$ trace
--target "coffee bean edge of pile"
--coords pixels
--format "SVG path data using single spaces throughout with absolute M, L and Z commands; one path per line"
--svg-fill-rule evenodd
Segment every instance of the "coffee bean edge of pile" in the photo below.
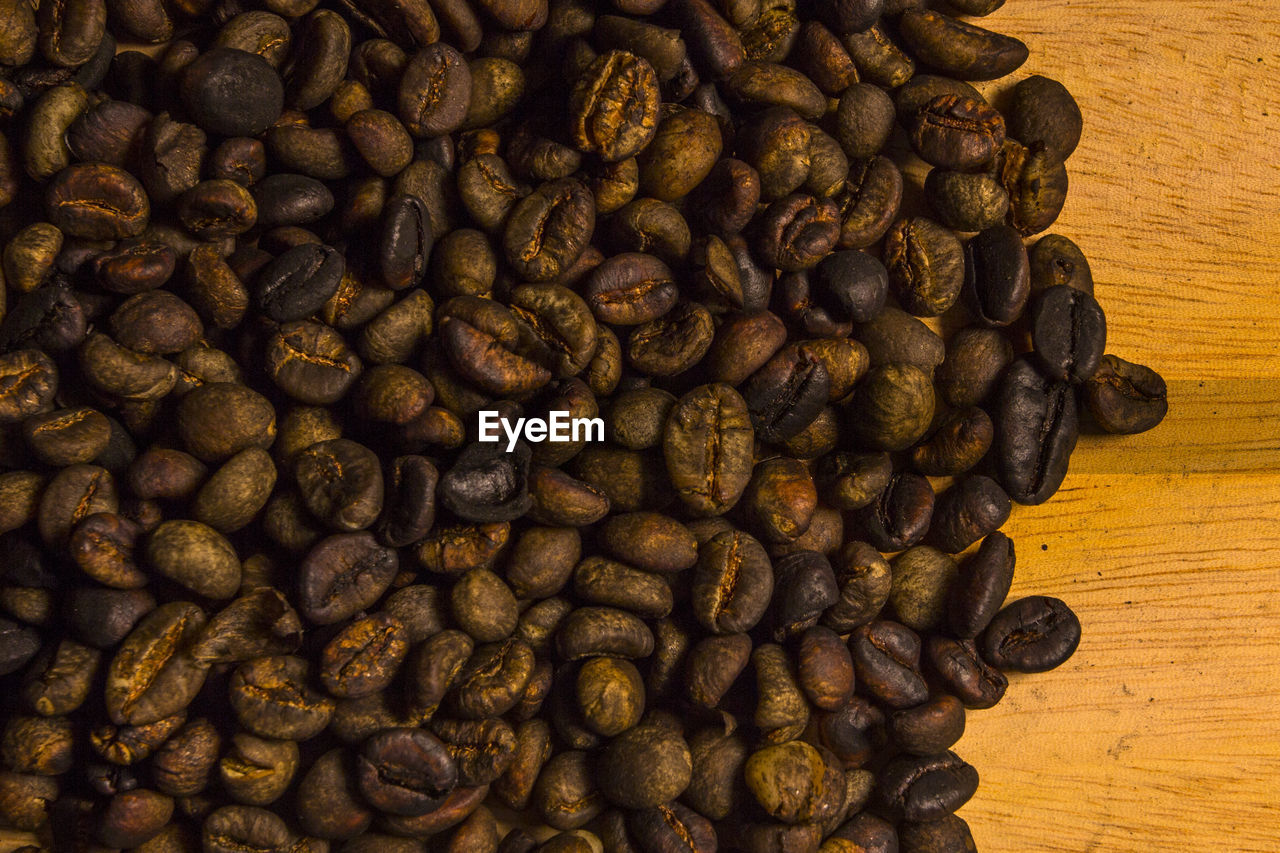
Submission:
M 0 0 L 0 824 L 24 853 L 134 850 L 140 853 L 959 853 L 976 849 L 960 809 L 977 791 L 978 771 L 953 752 L 969 711 L 995 706 L 1013 674 L 1053 670 L 1076 651 L 1082 625 L 1065 601 L 1038 595 L 1009 601 L 1016 551 L 1002 528 L 1015 504 L 1042 504 L 1060 488 L 1080 434 L 1145 432 L 1165 417 L 1167 389 L 1156 371 L 1111 354 L 1086 255 L 1053 227 L 1084 118 L 1067 88 L 1043 75 L 989 87 L 1027 62 L 1027 45 L 986 26 L 996 0 L 610 0 Z

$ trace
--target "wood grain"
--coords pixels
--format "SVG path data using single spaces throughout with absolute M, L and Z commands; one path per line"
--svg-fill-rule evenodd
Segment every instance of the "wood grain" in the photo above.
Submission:
M 1075 239 L 1088 254 L 1109 324 L 1109 351 L 1155 366 L 1170 382 L 1170 415 L 1160 427 L 1140 437 L 1084 437 L 1061 493 L 1042 507 L 1016 509 L 1006 529 L 1019 545 L 1014 595 L 1044 593 L 1065 598 L 1081 615 L 1085 636 L 1075 658 L 1053 674 L 1014 677 L 1006 700 L 994 710 L 973 713 L 958 751 L 979 768 L 983 784 L 963 811 L 982 853 L 1116 853 L 1211 849 L 1228 853 L 1274 853 L 1280 849 L 1280 809 L 1273 782 L 1280 774 L 1280 498 L 1280 161 L 1275 154 L 1280 138 L 1280 18 L 1269 0 L 1012 0 L 985 24 L 1026 40 L 1033 54 L 1019 76 L 1038 72 L 1063 81 L 1078 99 L 1087 122 L 1084 139 L 1068 164 L 1072 191 L 1055 231 Z

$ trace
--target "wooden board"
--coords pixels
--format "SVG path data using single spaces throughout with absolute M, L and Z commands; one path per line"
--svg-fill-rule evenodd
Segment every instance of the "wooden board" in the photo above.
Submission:
M 1019 545 L 1015 596 L 1043 592 L 1065 598 L 1081 615 L 1085 636 L 1075 658 L 1053 674 L 1015 677 L 1001 706 L 973 714 L 958 751 L 979 768 L 983 784 L 963 811 L 982 853 L 1116 853 L 1211 849 L 1228 853 L 1275 853 L 1280 847 L 1280 663 L 1280 259 L 1280 17 L 1272 0 L 1013 0 L 986 20 L 992 28 L 1024 38 L 1033 53 L 1019 77 L 1038 72 L 1065 82 L 1083 107 L 1086 129 L 1080 148 L 1068 163 L 1072 191 L 1055 231 L 1075 239 L 1088 254 L 1109 324 L 1109 351 L 1154 366 L 1170 381 L 1170 415 L 1149 434 L 1126 438 L 1083 437 L 1062 492 L 1041 508 L 1017 508 L 1006 529 Z

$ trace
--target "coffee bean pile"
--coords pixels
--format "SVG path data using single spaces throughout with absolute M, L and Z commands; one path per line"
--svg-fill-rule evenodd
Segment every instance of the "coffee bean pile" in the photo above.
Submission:
M 1165 384 L 1155 372 L 1106 353 L 1106 325 L 1084 254 L 1066 237 L 1044 234 L 1061 212 L 1083 117 L 1063 84 L 1032 75 L 991 104 L 971 83 L 1009 76 L 1029 58 L 1024 43 L 971 22 L 1004 0 L 954 0 L 943 10 L 901 0 L 0 0 L 0 822 L 56 853 L 424 853 L 956 853 L 975 849 L 958 809 L 976 793 L 978 772 L 954 752 L 968 712 L 998 703 L 1012 673 L 1051 670 L 1076 650 L 1082 626 L 1065 602 L 1036 595 L 1006 603 L 1015 569 L 1014 543 L 1000 531 L 1014 503 L 1041 504 L 1061 486 L 1080 431 L 1141 432 L 1165 415 Z

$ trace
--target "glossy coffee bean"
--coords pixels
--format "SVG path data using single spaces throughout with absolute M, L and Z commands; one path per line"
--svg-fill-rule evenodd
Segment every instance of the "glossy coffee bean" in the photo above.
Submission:
M 884 306 L 888 290 L 888 275 L 883 265 L 874 257 L 864 252 L 854 251 L 837 251 L 825 258 L 812 272 L 810 276 L 812 291 L 816 299 L 837 316 L 855 323 L 862 323 L 872 320 Z
M 969 828 L 965 821 L 957 815 L 952 814 L 938 820 L 915 822 L 905 822 L 900 826 L 899 835 L 902 853 L 974 853 L 977 849 Z
M 204 130 L 224 136 L 254 136 L 266 130 L 280 115 L 283 108 L 284 92 L 282 83 L 274 68 L 260 56 L 231 48 L 218 47 L 203 53 L 184 69 L 181 80 L 181 94 L 188 111 Z
M 146 193 L 137 178 L 120 168 L 102 163 L 75 163 L 55 174 L 46 191 L 46 205 L 51 222 L 67 235 L 94 240 L 113 240 L 139 236 L 148 225 L 150 214 L 150 203 Z
M 798 634 L 815 625 L 825 610 L 837 600 L 839 592 L 831 564 L 824 555 L 813 551 L 799 551 L 783 557 L 774 564 L 774 597 L 771 607 L 774 640 L 780 641 Z
M 981 641 L 983 656 L 995 666 L 1022 672 L 1042 672 L 1061 666 L 1075 651 L 1081 639 L 1081 628 L 1079 620 L 1066 604 L 1059 599 L 1041 596 L 1032 596 L 1014 601 L 999 612 L 984 631 Z

